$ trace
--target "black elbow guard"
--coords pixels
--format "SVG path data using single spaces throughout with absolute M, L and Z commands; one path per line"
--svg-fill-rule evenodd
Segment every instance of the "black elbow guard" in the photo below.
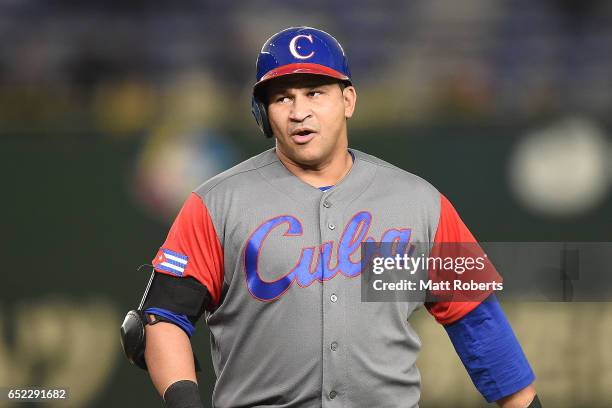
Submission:
M 147 369 L 144 357 L 145 345 L 145 328 L 146 322 L 144 317 L 144 313 L 140 310 L 130 310 L 126 315 L 120 329 L 122 347 L 127 358 L 131 363 L 145 370 Z
M 140 304 L 137 310 L 130 310 L 125 317 L 120 329 L 122 347 L 127 358 L 131 363 L 147 371 L 144 355 L 146 344 L 146 338 L 145 325 L 154 324 L 160 321 L 175 323 L 170 320 L 157 316 L 152 322 L 146 317 L 144 311 L 148 308 L 155 307 L 168 310 L 177 314 L 184 314 L 193 322 L 197 321 L 205 309 L 212 307 L 212 298 L 206 287 L 191 277 L 183 278 L 170 276 L 153 271 Z M 200 371 L 199 363 L 194 354 L 196 370 Z

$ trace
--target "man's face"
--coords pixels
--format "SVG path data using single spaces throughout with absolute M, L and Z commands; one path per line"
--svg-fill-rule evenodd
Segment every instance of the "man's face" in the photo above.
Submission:
M 268 115 L 271 127 L 276 138 L 278 152 L 296 164 L 306 167 L 315 167 L 330 161 L 335 154 L 343 154 L 348 147 L 346 119 L 351 117 L 355 106 L 356 94 L 353 86 L 341 87 L 338 81 L 332 78 L 320 75 L 294 74 L 271 80 L 266 89 L 268 100 Z

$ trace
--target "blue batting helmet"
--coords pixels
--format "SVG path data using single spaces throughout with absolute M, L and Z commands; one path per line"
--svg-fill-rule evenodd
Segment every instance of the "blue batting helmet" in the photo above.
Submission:
M 265 102 L 260 99 L 257 92 L 263 83 L 269 80 L 280 76 L 292 74 L 311 74 L 328 76 L 352 84 L 351 75 L 346 56 L 339 42 L 329 34 L 321 30 L 309 27 L 291 27 L 276 33 L 265 42 L 258 56 L 256 66 L 257 70 L 256 81 L 253 89 L 252 112 L 260 128 L 267 137 L 273 137 L 267 117 L 267 108 Z

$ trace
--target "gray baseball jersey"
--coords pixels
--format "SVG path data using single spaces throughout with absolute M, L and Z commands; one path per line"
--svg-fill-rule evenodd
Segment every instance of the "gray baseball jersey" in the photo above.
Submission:
M 213 396 L 214 407 L 417 407 L 420 394 L 420 375 L 415 365 L 421 342 L 407 320 L 420 303 L 404 302 L 362 303 L 360 280 L 360 244 L 367 241 L 464 242 L 474 240 L 448 201 L 426 181 L 381 160 L 353 149 L 354 163 L 348 175 L 330 190 L 322 191 L 303 182 L 285 168 L 271 148 L 205 182 L 190 195 L 176 219 L 154 262 L 156 271 L 177 276 L 191 276 L 207 287 L 214 301 L 214 309 L 204 315 L 211 332 L 211 353 L 217 379 Z M 428 308 L 441 324 L 457 320 L 476 306 L 468 303 L 438 303 Z

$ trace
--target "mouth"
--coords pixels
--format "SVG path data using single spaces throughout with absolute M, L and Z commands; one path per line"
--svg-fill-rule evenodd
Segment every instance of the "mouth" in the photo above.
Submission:
M 295 143 L 299 144 L 303 144 L 307 143 L 314 138 L 317 133 L 317 132 L 312 129 L 308 128 L 300 128 L 295 130 L 290 134 L 291 138 Z

